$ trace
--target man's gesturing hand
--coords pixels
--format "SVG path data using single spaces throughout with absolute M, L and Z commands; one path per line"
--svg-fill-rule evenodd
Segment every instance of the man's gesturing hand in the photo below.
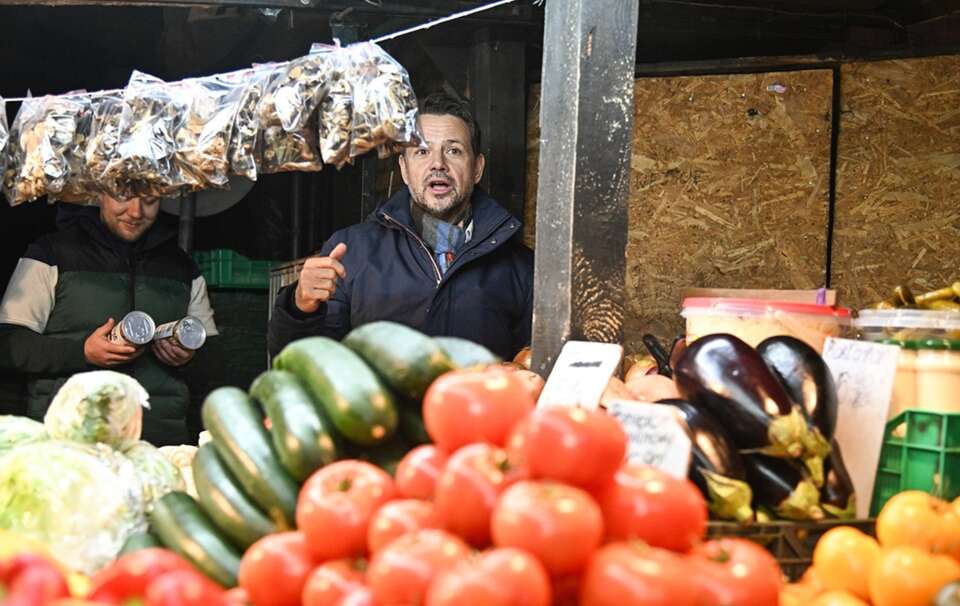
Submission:
M 299 281 L 295 294 L 295 304 L 303 313 L 312 313 L 317 311 L 321 305 L 330 299 L 336 291 L 338 276 L 341 280 L 346 277 L 346 270 L 340 261 L 346 252 L 347 248 L 345 244 L 339 243 L 327 257 L 312 257 L 307 259 L 300 273 Z
M 143 348 L 136 348 L 126 343 L 115 343 L 109 340 L 109 334 L 116 323 L 111 317 L 86 338 L 84 345 L 84 354 L 88 363 L 101 367 L 111 367 L 131 362 L 143 353 Z

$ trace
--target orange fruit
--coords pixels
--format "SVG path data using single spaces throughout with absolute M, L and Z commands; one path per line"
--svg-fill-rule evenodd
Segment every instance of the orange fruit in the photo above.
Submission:
M 877 538 L 883 547 L 890 547 L 908 545 L 933 553 L 942 553 L 960 557 L 960 514 L 948 503 L 929 494 L 917 491 L 908 491 L 896 495 L 888 501 L 879 514 L 876 523 Z
M 850 593 L 843 591 L 831 591 L 822 594 L 809 604 L 812 606 L 868 606 L 868 603 L 862 600 Z
M 844 591 L 862 599 L 869 598 L 869 575 L 874 562 L 880 553 L 880 548 L 876 540 L 856 529 L 848 526 L 838 526 L 830 530 L 821 537 L 813 552 L 813 568 L 817 578 L 825 589 L 835 592 Z
M 943 586 L 952 581 L 960 579 L 960 564 L 951 557 L 929 553 L 916 547 L 904 546 L 885 548 L 875 562 L 871 571 L 869 584 L 871 600 L 874 606 L 927 606 Z
M 780 606 L 809 606 L 816 598 L 819 592 L 815 587 L 802 582 L 786 585 L 781 592 L 780 597 Z

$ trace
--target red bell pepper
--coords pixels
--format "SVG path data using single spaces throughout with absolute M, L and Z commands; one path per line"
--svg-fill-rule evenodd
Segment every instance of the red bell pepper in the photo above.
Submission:
M 153 582 L 168 573 L 185 570 L 195 572 L 191 564 L 172 551 L 160 548 L 149 548 L 130 553 L 121 557 L 94 577 L 89 599 L 112 604 L 121 604 L 129 600 L 142 599 Z
M 57 599 L 70 596 L 66 580 L 60 570 L 53 563 L 41 556 L 34 554 L 21 554 L 0 564 L 0 583 L 6 588 L 6 594 L 2 602 L 3 606 L 42 606 Z
M 692 551 L 689 559 L 693 568 L 691 578 L 699 587 L 705 603 L 717 606 L 778 606 L 780 592 L 783 582 L 782 571 L 773 556 L 758 544 L 744 539 L 724 538 L 701 544 Z

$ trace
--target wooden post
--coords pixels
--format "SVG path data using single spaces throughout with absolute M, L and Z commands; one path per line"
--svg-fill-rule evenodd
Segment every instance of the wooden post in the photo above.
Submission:
M 621 343 L 624 308 L 628 190 L 632 135 L 634 76 L 639 0 L 566 0 L 546 3 L 541 111 L 541 137 L 537 208 L 537 245 L 533 323 L 533 369 L 546 377 L 567 339 Z

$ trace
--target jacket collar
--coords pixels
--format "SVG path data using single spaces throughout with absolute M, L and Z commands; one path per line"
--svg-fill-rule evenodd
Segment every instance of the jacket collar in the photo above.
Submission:
M 61 228 L 72 225 L 77 225 L 90 237 L 101 245 L 116 251 L 121 254 L 128 255 L 132 253 L 139 253 L 156 248 L 174 238 L 176 234 L 174 230 L 163 223 L 162 217 L 158 217 L 153 226 L 138 240 L 132 243 L 127 242 L 114 235 L 100 219 L 99 207 L 93 206 L 87 206 L 69 210 L 62 214 L 58 212 L 57 224 Z

